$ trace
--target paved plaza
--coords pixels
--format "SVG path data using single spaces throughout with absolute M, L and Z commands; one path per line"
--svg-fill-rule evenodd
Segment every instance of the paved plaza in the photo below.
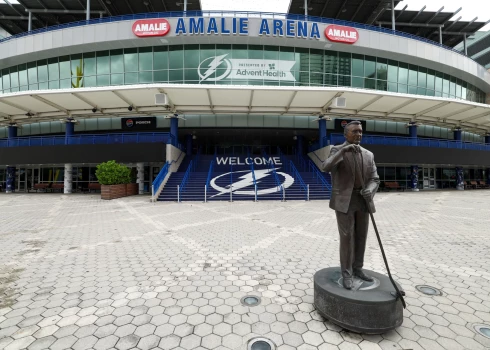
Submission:
M 490 349 L 490 340 L 476 333 L 473 326 L 490 322 L 490 190 L 392 193 L 378 193 L 376 218 L 393 275 L 406 291 L 407 308 L 400 328 L 382 335 L 361 335 L 344 331 L 319 315 L 313 306 L 313 276 L 316 270 L 339 264 L 338 235 L 334 211 L 330 210 L 327 201 L 174 203 L 150 203 L 148 195 L 109 201 L 100 201 L 100 195 L 24 194 L 0 195 L 0 349 L 198 349 L 246 349 L 249 338 L 264 337 L 274 342 L 278 349 L 346 349 L 401 349 Z M 386 272 L 374 232 L 371 228 L 366 252 L 365 267 L 380 272 Z M 418 285 L 428 285 L 442 289 L 443 296 L 427 296 L 414 289 Z M 243 306 L 240 299 L 247 295 L 261 296 L 261 304 L 253 307 Z

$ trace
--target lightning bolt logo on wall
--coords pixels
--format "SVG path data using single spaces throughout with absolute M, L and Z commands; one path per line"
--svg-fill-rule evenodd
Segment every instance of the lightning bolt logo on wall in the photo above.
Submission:
M 218 176 L 212 179 L 210 182 L 211 187 L 217 191 L 218 193 L 210 197 L 211 198 L 225 194 L 229 194 L 231 190 L 233 194 L 242 195 L 247 195 L 254 196 L 255 192 L 252 173 L 250 170 L 240 170 L 242 171 L 229 172 Z M 256 182 L 257 183 L 269 176 L 272 176 L 272 169 L 262 169 L 254 171 Z M 294 179 L 288 174 L 277 171 L 281 168 L 275 168 L 276 173 L 284 178 L 282 185 L 284 188 L 288 188 L 293 185 Z M 282 191 L 280 187 L 276 186 L 270 188 L 258 190 L 256 195 L 263 195 Z M 233 174 L 243 174 L 237 178 L 240 180 L 234 182 L 234 183 L 221 186 L 218 184 L 221 182 L 229 181 L 230 175 Z M 246 190 L 249 186 L 251 189 Z

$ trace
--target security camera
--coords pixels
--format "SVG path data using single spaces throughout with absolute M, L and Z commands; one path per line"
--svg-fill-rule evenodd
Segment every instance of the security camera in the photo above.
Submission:
M 128 110 L 129 111 L 131 112 L 133 110 L 133 106 L 131 105 L 127 108 Z
M 97 108 L 95 106 L 92 110 L 93 113 L 96 113 L 97 112 Z

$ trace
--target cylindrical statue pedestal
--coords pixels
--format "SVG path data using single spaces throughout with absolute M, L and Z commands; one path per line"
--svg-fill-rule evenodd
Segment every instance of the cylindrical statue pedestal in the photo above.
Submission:
M 368 334 L 381 334 L 400 326 L 403 321 L 403 306 L 400 300 L 396 299 L 394 287 L 387 276 L 368 270 L 363 270 L 368 275 L 374 278 L 374 282 L 367 282 L 354 277 L 354 287 L 350 290 L 345 289 L 342 284 L 342 278 L 340 267 L 333 267 L 317 271 L 314 276 L 314 305 L 320 314 L 332 322 L 343 328 L 354 332 Z M 400 291 L 403 289 L 397 284 Z

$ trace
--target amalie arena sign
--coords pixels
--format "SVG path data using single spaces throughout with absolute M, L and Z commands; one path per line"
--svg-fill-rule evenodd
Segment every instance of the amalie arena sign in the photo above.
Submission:
M 147 37 L 164 36 L 170 33 L 174 36 L 217 35 L 231 35 L 246 36 L 250 35 L 268 37 L 279 37 L 300 38 L 317 40 L 321 39 L 320 23 L 314 22 L 264 18 L 260 19 L 253 18 L 255 25 L 251 25 L 249 18 L 245 17 L 222 17 L 218 18 L 212 17 L 187 17 L 183 18 L 171 19 L 175 26 L 173 29 L 170 23 L 167 19 L 147 19 L 135 21 L 132 28 L 134 34 L 139 37 Z M 324 32 L 325 37 L 330 41 L 339 43 L 350 44 L 357 42 L 359 35 L 358 31 L 354 28 L 336 25 L 328 25 Z

